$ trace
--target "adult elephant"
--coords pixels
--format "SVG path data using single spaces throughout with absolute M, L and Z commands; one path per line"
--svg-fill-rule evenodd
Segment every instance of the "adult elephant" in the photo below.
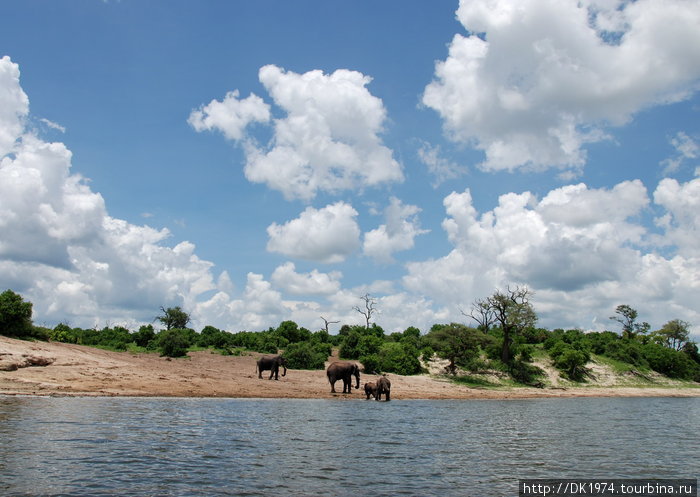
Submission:
M 381 400 L 381 397 L 384 393 L 386 401 L 390 401 L 390 397 L 391 383 L 386 376 L 381 376 L 376 382 L 376 389 L 377 389 L 375 397 L 377 401 Z
M 269 379 L 275 376 L 275 380 L 279 380 L 279 369 L 281 365 L 284 370 L 282 374 L 283 378 L 286 374 L 287 370 L 287 360 L 281 355 L 266 355 L 259 358 L 257 362 L 256 371 L 258 372 L 259 378 L 262 378 L 262 371 L 267 370 L 271 371 Z
M 334 386 L 336 381 L 341 380 L 343 381 L 343 393 L 351 393 L 352 385 L 352 376 L 356 376 L 356 389 L 360 389 L 360 371 L 359 367 L 356 363 L 347 361 L 338 361 L 330 364 L 327 369 L 327 376 L 331 386 L 331 393 L 336 393 Z
M 373 382 L 369 382 L 364 384 L 364 390 L 368 400 L 369 400 L 371 396 L 376 398 L 377 391 L 377 387 L 375 383 Z

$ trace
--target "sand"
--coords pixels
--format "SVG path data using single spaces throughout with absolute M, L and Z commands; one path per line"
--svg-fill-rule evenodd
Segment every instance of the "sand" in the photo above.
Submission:
M 187 358 L 173 359 L 161 357 L 157 354 L 135 354 L 127 352 L 113 352 L 84 346 L 52 342 L 31 342 L 0 337 L 0 395 L 81 396 L 143 396 L 188 397 L 364 399 L 363 383 L 377 379 L 375 375 L 361 375 L 361 390 L 353 390 L 351 394 L 332 393 L 324 371 L 291 370 L 277 381 L 267 379 L 270 372 L 265 372 L 261 380 L 255 372 L 258 354 L 239 356 L 225 356 L 209 351 L 190 352 Z M 522 387 L 470 388 L 458 385 L 439 375 L 403 376 L 388 373 L 392 386 L 392 400 L 407 399 L 493 399 L 559 397 L 641 396 L 700 397 L 700 388 L 662 386 L 640 387 L 579 386 L 573 387 L 539 388 Z M 342 382 L 336 384 L 336 391 L 342 391 Z

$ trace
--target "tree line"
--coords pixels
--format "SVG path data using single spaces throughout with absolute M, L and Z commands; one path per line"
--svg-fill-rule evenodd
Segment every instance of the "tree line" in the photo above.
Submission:
M 654 332 L 647 322 L 637 322 L 638 312 L 629 305 L 618 305 L 611 320 L 621 326 L 621 331 L 586 332 L 576 329 L 547 329 L 536 327 L 537 316 L 531 303 L 532 294 L 525 286 L 496 292 L 487 298 L 476 300 L 468 312 L 461 311 L 474 324 L 453 323 L 435 324 L 425 333 L 414 327 L 388 334 L 378 324 L 371 322 L 376 310 L 376 300 L 367 294 L 361 298 L 365 305 L 354 308 L 365 317 L 365 325 L 343 325 L 336 336 L 326 330 L 330 322 L 324 318 L 325 328 L 313 332 L 289 320 L 263 331 L 242 331 L 233 333 L 206 325 L 199 333 L 188 327 L 190 315 L 180 307 L 162 308 L 155 319 L 164 327 L 158 330 L 151 324 L 143 325 L 135 332 L 121 326 L 88 329 L 71 327 L 63 323 L 49 329 L 32 324 L 32 305 L 10 289 L 0 294 L 0 334 L 14 337 L 55 341 L 101 347 L 119 351 L 152 351 L 168 357 L 183 357 L 191 350 L 212 349 L 226 355 L 240 355 L 250 351 L 262 353 L 283 353 L 290 369 L 322 369 L 333 348 L 337 348 L 340 358 L 360 361 L 367 373 L 392 373 L 410 375 L 424 372 L 421 359 L 437 357 L 447 361 L 446 373 L 456 374 L 460 370 L 469 374 L 497 371 L 521 384 L 538 385 L 545 372 L 534 363 L 537 358 L 548 358 L 564 377 L 574 381 L 584 381 L 593 375 L 587 365 L 594 355 L 623 363 L 633 372 L 652 370 L 673 378 L 700 382 L 700 356 L 697 345 L 689 337 L 690 323 L 673 319 Z

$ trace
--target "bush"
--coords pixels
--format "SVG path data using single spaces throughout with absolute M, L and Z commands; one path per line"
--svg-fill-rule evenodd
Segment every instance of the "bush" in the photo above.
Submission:
M 326 360 L 329 354 L 328 348 L 322 344 L 315 346 L 309 342 L 299 342 L 290 344 L 285 351 L 283 355 L 287 360 L 287 367 L 291 369 L 302 369 L 313 370 L 324 369 Z
M 694 379 L 697 375 L 700 367 L 684 353 L 654 343 L 650 343 L 642 347 L 644 358 L 653 370 L 672 378 L 685 379 Z
M 379 374 L 382 370 L 380 358 L 378 354 L 370 354 L 360 358 L 360 362 L 363 364 L 365 374 Z
M 149 324 L 141 326 L 137 332 L 132 335 L 133 340 L 138 346 L 148 348 L 149 344 L 154 340 L 156 335 L 153 326 Z
M 564 341 L 559 341 L 555 342 L 547 340 L 545 346 L 556 367 L 562 371 L 570 379 L 576 381 L 582 381 L 586 373 L 585 365 L 590 359 L 590 354 L 586 344 L 582 341 L 574 341 L 574 343 L 568 343 Z
M 191 343 L 185 330 L 177 328 L 173 329 L 161 331 L 158 335 L 156 340 L 162 356 L 173 357 L 181 357 L 186 356 Z
M 519 383 L 527 384 L 531 384 L 539 377 L 546 373 L 540 368 L 521 360 L 515 360 L 511 363 L 509 372 L 512 378 Z

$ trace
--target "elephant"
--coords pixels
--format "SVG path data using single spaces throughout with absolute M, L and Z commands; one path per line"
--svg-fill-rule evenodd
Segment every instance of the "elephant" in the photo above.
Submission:
M 284 369 L 282 376 L 285 377 L 287 370 L 287 359 L 280 355 L 271 356 L 270 354 L 259 358 L 257 362 L 256 369 L 259 378 L 262 378 L 262 370 L 271 370 L 269 380 L 275 375 L 275 380 L 279 380 L 279 368 L 281 365 Z
M 386 401 L 390 401 L 390 395 L 391 383 L 386 376 L 382 376 L 377 380 L 376 385 L 376 393 L 375 398 L 378 402 L 380 400 L 383 393 Z
M 371 396 L 376 398 L 377 391 L 377 387 L 375 383 L 373 382 L 369 382 L 364 384 L 364 388 L 367 399 L 368 400 L 369 400 Z
M 360 389 L 360 368 L 356 363 L 347 361 L 338 361 L 330 364 L 327 369 L 327 376 L 331 386 L 331 393 L 336 393 L 334 386 L 336 381 L 341 380 L 343 381 L 343 393 L 351 393 L 352 385 L 352 376 L 356 376 L 356 389 Z

